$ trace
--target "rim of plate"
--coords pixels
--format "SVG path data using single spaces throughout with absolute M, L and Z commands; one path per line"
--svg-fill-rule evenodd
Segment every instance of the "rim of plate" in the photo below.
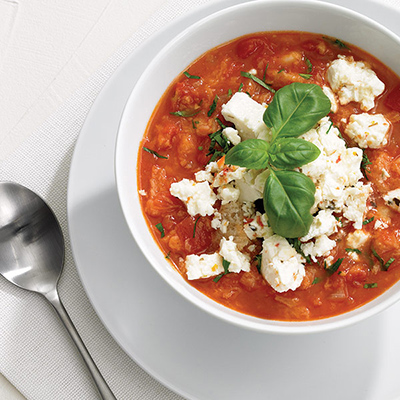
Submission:
M 202 30 L 226 17 L 236 13 L 252 11 L 256 12 L 265 7 L 300 7 L 324 12 L 337 13 L 351 21 L 358 20 L 366 27 L 380 33 L 396 44 L 400 51 L 400 38 L 387 28 L 368 17 L 341 6 L 316 0 L 259 0 L 233 6 L 212 14 L 202 19 L 183 31 L 166 45 L 151 62 L 138 80 L 125 106 L 118 130 L 115 153 L 115 173 L 118 195 L 123 214 L 133 238 L 151 265 L 167 283 L 171 286 L 184 298 L 203 310 L 216 317 L 244 328 L 262 332 L 281 334 L 307 334 L 328 331 L 352 325 L 379 313 L 393 304 L 400 300 L 400 280 L 380 296 L 368 303 L 349 312 L 332 317 L 308 321 L 280 321 L 263 319 L 244 314 L 226 307 L 209 298 L 189 285 L 165 258 L 160 248 L 151 234 L 143 215 L 139 200 L 136 169 L 138 149 L 149 120 L 158 101 L 174 78 L 181 72 L 176 70 L 166 85 L 159 89 L 160 93 L 151 110 L 146 110 L 148 117 L 144 119 L 134 146 L 131 140 L 136 122 L 131 111 L 135 104 L 140 105 L 137 94 L 144 90 L 148 79 L 152 78 L 153 69 L 157 67 L 168 54 Z M 181 71 L 198 57 L 192 57 L 183 63 Z M 129 161 L 127 157 L 128 150 L 136 150 L 131 153 L 130 162 L 131 168 L 127 168 Z M 208 46 L 209 50 L 219 44 Z M 230 38 L 242 36 L 244 32 Z M 203 50 L 197 55 L 199 56 L 207 50 Z M 220 41 L 220 45 L 229 40 Z M 298 29 L 282 29 L 281 30 L 294 30 Z M 389 59 L 394 56 L 388 55 Z

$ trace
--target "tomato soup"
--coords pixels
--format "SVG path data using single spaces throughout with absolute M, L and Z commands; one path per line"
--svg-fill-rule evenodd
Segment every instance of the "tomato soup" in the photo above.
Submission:
M 395 191 L 400 188 L 400 79 L 391 70 L 365 51 L 337 39 L 304 32 L 263 32 L 238 38 L 208 51 L 196 60 L 172 82 L 155 109 L 143 138 L 138 161 L 139 193 L 143 212 L 154 238 L 172 265 L 190 285 L 217 302 L 242 313 L 266 319 L 297 321 L 321 319 L 348 312 L 374 299 L 396 283 L 400 277 L 400 194 Z M 238 182 L 243 176 L 218 187 L 214 180 L 240 170 L 225 163 L 226 154 L 234 147 L 235 137 L 243 144 L 248 140 L 241 128 L 227 117 L 232 98 L 238 93 L 242 93 L 267 111 L 280 90 L 293 84 L 318 85 L 333 104 L 325 118 L 312 133 L 303 133 L 306 140 L 325 128 L 327 136 L 335 129 L 335 142 L 344 141 L 341 152 L 332 162 L 340 164 L 344 155 L 353 152 L 358 161 L 357 181 L 346 183 L 345 191 L 363 190 L 364 201 L 360 216 L 353 216 L 351 203 L 358 201 L 356 192 L 343 200 L 343 209 L 334 201 L 323 199 L 310 212 L 314 222 L 310 229 L 321 230 L 314 237 L 282 238 L 271 228 L 273 218 L 265 214 L 269 204 L 261 187 L 259 197 L 241 203 L 241 197 L 251 195 Z M 346 66 L 357 66 L 374 75 L 382 85 L 381 93 L 374 95 L 372 107 L 357 97 L 360 90 L 336 77 L 342 72 L 333 68 L 335 60 L 347 62 Z M 207 191 L 207 199 L 200 196 L 193 209 L 189 210 L 190 194 L 183 200 L 171 188 L 183 180 L 193 187 L 201 182 Z M 191 278 L 188 268 L 191 260 L 199 262 L 201 255 L 207 255 L 212 260 L 207 272 Z M 295 287 L 290 283 L 287 289 L 280 289 L 289 258 L 299 274 Z M 282 260 L 274 267 L 272 244 L 276 247 L 289 246 L 296 254 Z M 220 254 L 222 242 L 230 255 L 235 251 L 248 266 L 242 270 L 228 270 L 236 261 Z M 271 155 L 273 148 L 258 143 L 268 154 L 269 175 L 278 175 L 282 168 Z M 378 114 L 386 130 L 381 138 L 374 140 L 378 133 L 366 134 L 378 124 Z M 322 136 L 313 142 L 319 149 L 320 157 L 332 157 L 327 144 L 323 149 L 319 144 L 326 137 Z M 321 237 L 330 246 L 320 255 L 316 246 Z M 320 183 L 313 174 L 306 178 L 314 181 L 316 204 Z M 289 170 L 307 175 L 308 165 L 298 168 L 293 164 Z M 276 287 L 269 281 L 272 269 L 279 282 Z M 254 168 L 253 184 L 257 186 L 260 169 Z M 258 136 L 257 131 L 253 139 L 266 142 L 274 139 Z M 361 115 L 368 121 L 366 127 L 356 118 Z M 246 116 L 241 122 L 254 125 L 251 118 Z M 211 198 L 210 213 L 205 208 L 206 202 Z M 239 167 L 242 174 L 248 174 L 248 168 Z M 206 177 L 198 180 L 199 172 Z M 306 89 L 311 86 L 292 86 Z M 315 221 L 319 213 L 320 225 Z M 332 229 L 327 229 L 328 219 Z M 263 233 L 252 234 L 251 230 Z

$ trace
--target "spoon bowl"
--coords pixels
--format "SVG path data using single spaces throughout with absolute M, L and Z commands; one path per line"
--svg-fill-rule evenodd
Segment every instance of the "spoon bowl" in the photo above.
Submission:
M 73 324 L 60 300 L 57 288 L 58 281 L 63 268 L 65 249 L 64 240 L 61 228 L 56 217 L 44 200 L 27 188 L 19 184 L 8 182 L 0 182 L 0 274 L 9 281 L 21 288 L 41 294 L 50 302 L 61 319 L 82 356 L 94 380 L 102 400 L 115 400 L 114 396 L 97 367 Z
M 64 259 L 64 240 L 60 225 L 52 211 L 42 199 L 30 190 L 20 185 L 4 181 L 0 186 L 0 272 L 5 278 L 19 287 L 46 295 L 55 288 L 62 271 Z

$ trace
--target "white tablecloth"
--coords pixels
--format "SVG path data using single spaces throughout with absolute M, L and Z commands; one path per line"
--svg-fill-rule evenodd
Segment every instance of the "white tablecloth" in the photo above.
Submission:
M 0 0 L 0 180 L 16 181 L 36 191 L 46 199 L 57 215 L 65 233 L 67 248 L 65 268 L 59 286 L 61 297 L 71 317 L 98 366 L 118 399 L 170 400 L 181 398 L 153 379 L 123 352 L 100 322 L 84 292 L 70 250 L 66 218 L 67 181 L 74 145 L 89 109 L 104 84 L 127 55 L 148 37 L 176 17 L 210 0 Z M 0 278 L 0 373 L 29 400 L 98 399 L 89 374 L 64 328 L 49 305 L 39 296 L 19 289 Z M 19 399 L 20 397 L 0 374 L 0 399 Z M 400 0 L 379 0 L 396 7 L 400 7 Z

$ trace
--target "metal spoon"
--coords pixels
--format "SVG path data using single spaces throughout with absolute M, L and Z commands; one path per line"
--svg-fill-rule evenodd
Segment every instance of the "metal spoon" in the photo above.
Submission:
M 9 182 L 0 182 L 0 273 L 8 280 L 21 288 L 42 294 L 53 306 L 75 343 L 92 375 L 101 396 L 105 400 L 116 400 L 114 396 L 95 364 L 60 300 L 57 288 L 58 281 L 63 267 L 65 247 L 61 228 L 54 214 L 45 202 L 35 193 L 21 185 Z

